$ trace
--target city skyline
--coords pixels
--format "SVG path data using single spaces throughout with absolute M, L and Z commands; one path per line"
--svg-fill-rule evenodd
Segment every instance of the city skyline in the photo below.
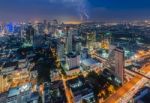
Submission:
M 150 99 L 150 13 L 150 0 L 0 0 L 0 85 L 0 103 L 149 103 Z
M 63 21 L 86 21 L 104 21 L 109 20 L 107 21 L 116 20 L 136 20 L 150 19 L 150 15 L 149 13 L 150 9 L 149 4 L 150 6 L 150 1 L 146 0 L 128 0 L 124 1 L 114 0 L 87 0 L 15 0 L 11 1 L 5 0 L 1 0 L 0 3 L 0 15 L 1 13 L 0 21 L 23 21 L 38 20 L 49 19 L 47 20 L 53 19 L 57 19 Z

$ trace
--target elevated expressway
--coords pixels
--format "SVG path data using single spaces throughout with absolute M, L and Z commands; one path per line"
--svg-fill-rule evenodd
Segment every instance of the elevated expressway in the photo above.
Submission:
M 113 94 L 108 98 L 106 99 L 104 103 L 126 103 L 130 101 L 128 100 L 131 100 L 133 96 L 137 93 L 139 89 L 143 87 L 145 83 L 149 82 L 150 81 L 149 77 L 150 79 L 150 63 L 145 65 L 141 68 L 141 72 L 131 79 L 130 81 L 126 83 L 119 89 Z M 141 73 L 141 76 L 140 74 Z M 143 75 L 145 76 L 142 76 Z

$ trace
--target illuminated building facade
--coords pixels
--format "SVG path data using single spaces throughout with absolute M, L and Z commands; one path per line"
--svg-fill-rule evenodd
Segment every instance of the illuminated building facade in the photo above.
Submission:
M 114 53 L 115 51 L 115 56 L 114 54 L 115 57 L 115 61 L 114 59 L 115 63 L 115 72 L 116 76 L 120 79 L 123 84 L 124 80 L 124 52 L 122 48 L 117 47 L 116 49 L 115 47 Z
M 101 48 L 106 49 L 104 50 L 109 50 L 111 42 L 111 33 L 107 32 L 109 33 L 102 33 L 101 36 Z
M 67 53 L 71 53 L 72 51 L 72 34 L 70 29 L 69 28 L 68 26 L 66 29 L 67 36 L 66 40 L 67 39 L 66 47 L 66 51 Z
M 68 66 L 68 70 L 69 69 L 75 68 L 80 66 L 80 55 L 76 55 L 75 53 L 70 53 L 68 55 L 67 53 L 66 61 Z

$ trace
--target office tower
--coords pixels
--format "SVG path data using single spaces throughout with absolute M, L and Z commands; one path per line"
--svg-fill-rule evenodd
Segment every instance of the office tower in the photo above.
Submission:
M 89 50 L 93 50 L 95 46 L 94 43 L 95 45 L 96 40 L 96 36 L 95 32 L 90 32 L 92 33 L 88 33 L 87 36 L 87 48 L 88 46 Z
M 115 73 L 116 75 L 123 84 L 124 80 L 124 52 L 122 48 L 118 47 L 114 49 L 114 57 L 115 61 L 114 59 L 115 63 Z
M 53 20 L 49 22 L 48 23 L 48 30 L 51 34 L 56 35 L 56 30 L 58 26 L 58 21 L 57 20 Z
M 40 34 L 44 34 L 44 31 L 45 27 L 43 23 L 38 23 L 37 26 L 37 32 Z
M 106 67 L 108 66 L 113 74 L 118 78 L 116 79 L 120 81 L 120 83 L 123 83 L 124 81 L 124 50 L 120 47 L 111 47 L 111 50 L 109 51 L 111 51 L 109 55 L 107 63 L 103 65 Z
M 89 56 L 88 52 L 88 48 L 83 48 L 83 50 L 81 52 L 81 59 L 83 60 L 88 58 Z
M 26 25 L 22 24 L 20 26 L 20 36 L 22 41 L 25 37 L 26 33 L 25 28 L 25 26 Z
M 38 24 L 37 22 L 34 26 L 35 32 L 35 34 L 39 34 L 39 29 Z
M 57 53 L 58 57 L 60 60 L 64 57 L 65 51 L 65 43 L 62 41 L 58 41 L 57 46 Z
M 33 25 L 28 25 L 27 29 L 26 30 L 26 38 L 27 42 L 32 43 L 33 43 L 33 38 L 35 31 L 33 27 L 31 26 Z
M 55 19 L 56 20 L 52 20 L 52 25 L 58 26 L 56 25 L 58 25 L 58 21 Z
M 0 33 L 1 33 L 3 29 L 1 23 L 0 26 Z
M 68 66 L 68 68 L 69 70 L 80 66 L 80 56 L 75 54 L 76 53 L 68 53 L 66 58 L 66 62 Z
M 101 36 L 101 48 L 106 49 L 104 50 L 109 50 L 111 42 L 111 33 L 107 32 L 109 33 L 102 33 Z
M 48 35 L 49 33 L 48 27 L 48 23 L 45 19 L 43 23 L 44 28 L 44 32 L 43 30 L 44 34 Z
M 43 22 L 44 26 L 47 26 L 48 22 L 47 24 L 47 20 L 44 20 Z
M 75 50 L 77 54 L 80 54 L 81 49 L 82 45 L 80 41 L 77 41 L 75 45 Z
M 73 38 L 73 46 L 72 44 L 73 48 L 73 52 L 74 51 L 78 54 L 80 54 L 82 46 L 81 39 L 79 38 L 81 37 L 75 36 Z M 73 34 L 74 34 L 74 33 L 73 32 Z
M 36 34 L 38 35 L 34 35 L 33 40 L 33 47 L 37 48 L 40 47 L 44 46 L 45 44 L 45 39 L 44 35 L 40 35 Z
M 65 39 L 67 39 L 66 42 L 67 40 L 66 46 L 66 50 L 67 54 L 72 52 L 72 33 L 70 28 L 68 26 L 66 29 L 67 38 Z
M 6 32 L 6 30 L 4 24 L 1 24 L 1 28 L 0 33 L 1 36 L 5 34 Z

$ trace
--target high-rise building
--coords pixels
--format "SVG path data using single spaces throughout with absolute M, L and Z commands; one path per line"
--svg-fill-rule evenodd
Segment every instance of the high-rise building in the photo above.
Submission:
M 115 61 L 114 59 L 115 63 L 115 71 L 114 71 L 116 75 L 120 80 L 123 84 L 124 80 L 124 52 L 122 48 L 118 47 L 114 49 L 114 52 L 115 56 L 114 54 L 115 59 L 114 57 Z
M 88 48 L 83 48 L 83 50 L 81 52 L 81 59 L 83 60 L 88 58 L 89 56 L 88 51 L 89 53 Z
M 65 51 L 65 45 L 63 41 L 58 41 L 57 48 L 57 54 L 59 59 L 62 59 L 64 57 Z
M 58 26 L 56 25 L 58 25 L 58 21 L 55 19 L 56 20 L 52 20 L 52 25 Z
M 40 35 L 36 34 L 38 35 L 34 35 L 33 40 L 33 47 L 37 48 L 40 47 L 44 46 L 45 44 L 45 39 L 44 35 Z
M 67 41 L 66 46 L 66 50 L 67 54 L 72 52 L 72 35 L 71 31 L 69 27 L 66 28 L 67 37 L 66 40 L 67 38 L 66 43 Z
M 45 25 L 42 23 L 38 23 L 37 26 L 37 33 L 42 34 L 44 34 Z
M 119 80 L 122 84 L 124 81 L 124 50 L 120 47 L 113 47 L 110 54 L 108 58 L 108 64 L 106 65 L 109 65 L 111 69 L 110 69 L 112 72 L 117 78 L 117 80 Z
M 110 49 L 111 39 L 111 33 L 109 32 L 107 33 L 102 33 L 101 36 L 101 48 L 108 50 Z
M 0 33 L 1 33 L 3 29 L 1 24 L 0 26 Z
M 56 20 L 51 20 L 53 21 L 49 21 L 47 24 L 47 28 L 50 33 L 54 35 L 56 35 L 56 31 L 58 26 L 58 21 Z
M 75 46 L 75 50 L 77 54 L 81 54 L 80 53 L 82 46 L 81 42 L 79 41 L 77 42 L 76 42 Z
M 68 68 L 69 70 L 80 66 L 80 56 L 75 54 L 76 53 L 69 53 L 68 55 L 67 53 L 66 62 L 68 66 Z
M 96 33 L 94 32 L 90 32 L 92 33 L 88 33 L 87 36 L 87 47 L 90 49 L 88 50 L 93 50 L 95 47 L 96 37 Z
M 47 26 L 47 20 L 44 20 L 43 22 L 44 26 Z
M 31 43 L 33 43 L 33 37 L 35 33 L 35 29 L 33 28 L 31 24 L 29 24 L 26 30 L 26 40 Z

